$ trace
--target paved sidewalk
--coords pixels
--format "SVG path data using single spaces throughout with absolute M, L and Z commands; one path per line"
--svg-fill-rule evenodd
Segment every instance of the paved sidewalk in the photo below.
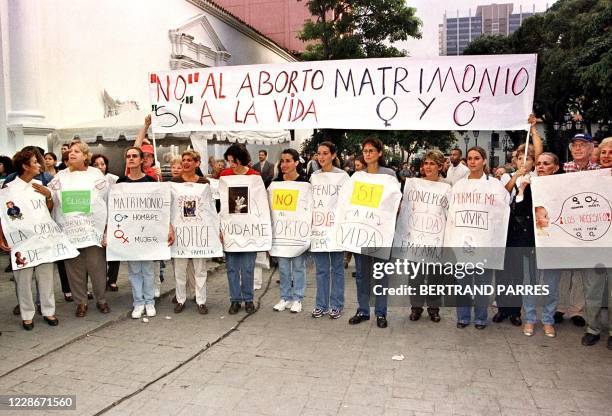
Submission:
M 109 295 L 113 312 L 109 317 L 92 309 L 84 321 L 73 317 L 74 305 L 58 300 L 60 327 L 50 328 L 38 316 L 33 332 L 21 331 L 19 318 L 10 314 L 15 299 L 4 277 L 0 286 L 2 320 L 0 394 L 77 394 L 77 411 L 56 412 L 52 414 L 167 415 L 489 415 L 609 415 L 612 408 L 612 352 L 605 348 L 605 341 L 589 349 L 580 345 L 581 330 L 566 322 L 558 327 L 559 337 L 549 340 L 540 331 L 530 339 L 508 323 L 490 325 L 485 331 L 455 329 L 454 309 L 443 309 L 441 322 L 436 324 L 425 318 L 418 322 L 409 322 L 407 309 L 390 309 L 388 329 L 377 329 L 374 320 L 353 327 L 346 324 L 355 307 L 355 283 L 347 271 L 345 316 L 335 322 L 328 318 L 312 319 L 309 314 L 314 298 L 314 270 L 309 270 L 304 313 L 272 312 L 272 305 L 278 301 L 279 289 L 272 276 L 269 289 L 255 292 L 262 297 L 260 309 L 253 316 L 227 314 L 227 283 L 224 267 L 209 275 L 208 316 L 199 315 L 191 301 L 181 314 L 173 314 L 169 296 L 158 303 L 158 316 L 145 323 L 127 318 L 132 296 L 122 268 L 119 293 Z M 392 355 L 404 355 L 404 361 L 392 361 Z M 163 289 L 172 289 L 168 278 Z M 21 364 L 35 357 L 41 357 L 26 365 Z

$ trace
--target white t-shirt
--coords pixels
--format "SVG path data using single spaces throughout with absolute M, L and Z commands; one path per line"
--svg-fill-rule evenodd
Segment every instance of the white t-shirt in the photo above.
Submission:
M 444 181 L 452 186 L 460 180 L 467 177 L 470 172 L 469 168 L 461 163 L 460 163 L 455 167 L 451 163 L 447 171 L 446 177 Z

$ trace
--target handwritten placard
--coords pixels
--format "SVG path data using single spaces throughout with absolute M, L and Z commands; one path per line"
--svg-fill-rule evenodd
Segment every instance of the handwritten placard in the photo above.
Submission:
M 216 67 L 154 72 L 150 74 L 149 87 L 154 132 L 163 133 L 205 130 L 263 130 L 333 128 L 412 130 L 454 130 L 462 128 L 476 130 L 516 130 L 525 128 L 525 114 L 531 113 L 535 84 L 536 54 L 441 57 L 424 59 L 410 58 L 390 58 Z
M 272 247 L 270 251 L 270 256 L 281 257 L 294 257 L 300 255 L 310 247 L 312 216 L 312 202 L 311 185 L 306 182 L 284 181 L 276 181 L 271 183 L 268 188 L 271 210 L 272 232 Z
M 344 172 L 319 172 L 311 176 L 312 195 L 313 201 L 311 251 L 314 252 L 324 252 L 343 251 L 335 242 L 336 211 L 337 212 L 339 196 L 341 187 L 349 180 L 348 174 Z
M 171 248 L 173 258 L 200 258 L 223 257 L 222 245 L 219 236 L 220 225 L 219 218 L 215 208 L 211 188 L 208 184 L 188 183 L 171 183 L 172 197 L 172 203 L 171 216 L 175 234 L 175 241 Z
M 120 183 L 112 186 L 109 194 L 108 203 L 109 213 L 107 231 L 107 260 L 112 261 L 120 260 L 126 261 L 163 260 L 171 258 L 171 250 L 167 243 L 169 230 L 171 195 L 168 183 Z

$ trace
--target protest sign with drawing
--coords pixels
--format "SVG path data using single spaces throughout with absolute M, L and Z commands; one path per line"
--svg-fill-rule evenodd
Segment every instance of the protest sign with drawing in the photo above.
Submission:
M 171 216 L 175 234 L 175 241 L 171 248 L 173 258 L 210 258 L 223 256 L 223 250 L 219 235 L 220 224 L 218 215 L 215 208 L 211 188 L 208 184 L 187 183 L 171 183 L 172 199 Z
M 171 258 L 171 249 L 167 244 L 170 220 L 170 209 L 171 197 L 169 184 L 165 183 L 153 182 L 149 183 L 122 183 L 113 185 L 108 198 L 108 206 L 109 210 L 107 232 L 107 261 L 130 261 L 165 260 Z
M 612 181 L 611 168 L 558 175 L 534 177 L 531 184 L 532 190 L 537 263 L 539 268 L 546 269 L 612 267 L 612 258 L 609 251 L 612 246 Z
M 442 251 L 449 204 L 451 197 L 451 186 L 443 182 L 437 182 L 416 178 L 406 178 L 402 202 L 395 231 L 392 254 L 393 258 L 404 258 L 414 261 L 440 261 L 442 257 Z
M 483 262 L 486 269 L 503 269 L 508 224 L 510 211 L 509 200 L 509 194 L 499 180 L 484 174 L 481 179 L 462 179 L 453 186 L 449 208 L 444 239 L 445 255 L 449 254 L 453 257 L 451 261 L 470 263 Z
M 311 176 L 310 182 L 312 186 L 313 207 L 312 212 L 312 237 L 310 251 L 315 252 L 328 252 L 343 251 L 336 243 L 335 239 L 336 213 L 338 206 L 338 200 L 341 188 L 349 179 L 348 173 L 342 172 L 319 172 Z
M 268 188 L 268 194 L 271 211 L 272 233 L 272 247 L 269 255 L 276 257 L 297 257 L 310 248 L 311 238 L 312 210 L 312 199 L 311 186 L 308 182 L 285 181 L 274 181 Z
M 0 191 L 0 219 L 4 236 L 11 250 L 11 262 L 13 270 L 33 267 L 43 264 L 76 257 L 79 253 L 63 233 L 60 228 L 52 219 L 43 195 L 35 191 L 31 183 L 26 183 L 18 177 L 6 187 Z M 34 179 L 32 182 L 40 183 Z
M 452 130 L 461 129 L 484 130 L 516 130 L 525 128 L 524 116 L 531 113 L 535 82 L 536 54 L 441 57 L 423 59 L 406 57 L 234 66 L 225 66 L 154 72 L 150 74 L 149 84 L 153 129 L 156 134 L 189 131 L 308 129 L 317 128 L 339 128 L 391 130 Z
M 389 257 L 395 229 L 396 217 L 402 194 L 397 179 L 389 175 L 383 174 L 371 174 L 361 171 L 355 173 L 340 191 L 336 220 L 337 226 L 335 233 L 336 244 L 347 251 L 360 254 L 367 252 L 371 256 L 385 259 Z
M 258 175 L 233 175 L 231 176 L 221 176 L 219 184 L 219 191 L 221 202 L 221 208 L 220 217 L 224 251 L 231 252 L 250 252 L 269 251 L 272 246 L 272 235 L 270 213 L 267 194 L 262 178 Z
M 107 210 L 108 184 L 107 180 L 98 168 L 89 167 L 84 171 L 70 171 L 66 169 L 59 172 L 49 184 L 49 188 L 53 191 L 54 206 L 53 211 L 53 216 L 56 222 L 67 236 L 72 244 L 77 248 L 81 248 L 93 246 L 101 246 L 107 219 Z

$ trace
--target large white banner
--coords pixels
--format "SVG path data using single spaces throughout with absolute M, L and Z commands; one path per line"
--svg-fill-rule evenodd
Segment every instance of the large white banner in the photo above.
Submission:
M 346 251 L 362 254 L 362 249 L 370 249 L 366 252 L 373 257 L 388 258 L 393 241 L 397 212 L 401 198 L 400 186 L 396 178 L 385 174 L 371 174 L 363 172 L 356 172 L 340 190 L 339 203 L 337 214 L 337 226 L 335 234 L 336 244 Z
M 524 55 L 501 55 L 442 57 L 425 59 L 413 58 L 391 58 L 304 62 L 240 66 L 227 66 L 155 72 L 150 74 L 149 84 L 153 129 L 157 133 L 222 130 L 259 130 L 337 128 L 392 130 L 455 130 L 460 129 L 483 130 L 517 130 L 526 128 L 525 115 L 532 111 L 537 54 Z
M 444 245 L 452 249 L 444 252 L 454 254 L 454 261 L 468 263 L 485 262 L 483 268 L 488 269 L 503 269 L 508 223 L 510 210 L 509 203 L 510 196 L 500 181 L 492 177 L 484 176 L 478 180 L 462 179 L 453 186 L 446 226 Z
M 17 270 L 36 266 L 42 264 L 75 257 L 79 254 L 76 248 L 71 244 L 66 236 L 62 233 L 61 229 L 53 220 L 46 205 L 45 197 L 39 193 L 35 192 L 32 186 L 20 180 L 16 179 L 5 188 L 0 191 L 0 200 L 1 208 L 0 219 L 4 236 L 11 249 L 11 262 L 13 270 Z
M 240 252 L 269 251 L 272 247 L 272 235 L 270 213 L 267 194 L 262 178 L 258 175 L 234 175 L 220 177 L 219 192 L 221 200 L 221 209 L 220 216 L 224 250 L 228 252 Z
M 537 177 L 532 178 L 532 190 L 537 264 L 540 269 L 547 269 L 612 267 L 612 229 L 612 178 L 611 169 Z
M 215 208 L 211 188 L 208 184 L 188 183 L 171 183 L 172 199 L 171 216 L 175 234 L 175 241 L 171 248 L 173 258 L 210 258 L 223 256 L 223 248 L 219 237 L 220 227 L 219 217 Z
M 284 181 L 273 181 L 268 188 L 269 203 L 271 210 L 272 232 L 272 247 L 269 255 L 276 257 L 295 257 L 300 255 L 310 248 L 311 236 L 312 212 L 312 200 L 311 185 L 306 182 Z
M 405 184 L 401 207 L 396 226 L 392 255 L 395 258 L 404 258 L 414 261 L 441 261 L 442 253 L 449 202 L 451 198 L 451 186 L 443 182 L 436 182 L 415 178 L 407 178 Z
M 107 243 L 106 256 L 108 261 L 131 261 L 162 260 L 171 259 L 171 250 L 168 244 L 171 196 L 169 184 L 154 182 L 151 183 L 122 183 L 113 185 L 109 194 L 108 203 L 109 210 L 107 232 Z
M 107 211 L 108 181 L 98 168 L 89 167 L 84 171 L 75 171 L 71 172 L 67 169 L 60 171 L 49 184 L 49 188 L 53 190 L 54 205 L 53 212 L 53 218 L 76 248 L 82 248 L 102 245 L 102 240 L 107 221 Z
M 335 217 L 338 206 L 338 200 L 341 188 L 349 179 L 348 174 L 344 172 L 340 173 L 330 172 L 321 172 L 311 176 L 310 182 L 312 186 L 313 205 L 312 220 L 312 237 L 310 250 L 313 252 L 326 252 L 343 251 L 335 242 L 336 217 Z

